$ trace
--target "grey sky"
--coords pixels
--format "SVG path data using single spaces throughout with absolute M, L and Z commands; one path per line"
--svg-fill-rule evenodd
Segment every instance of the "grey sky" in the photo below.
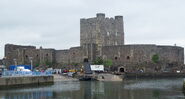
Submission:
M 123 15 L 125 24 L 125 40 L 126 44 L 149 44 L 170 45 L 174 45 L 175 43 L 179 46 L 185 47 L 185 12 L 184 14 L 185 6 L 185 0 L 0 0 L 0 58 L 4 57 L 4 45 L 7 43 L 25 45 L 34 45 L 38 47 L 41 46 L 47 48 L 65 49 L 76 46 L 79 46 L 80 42 L 80 18 L 84 18 L 93 17 L 100 12 L 105 13 L 107 17 L 113 17 L 116 15 Z

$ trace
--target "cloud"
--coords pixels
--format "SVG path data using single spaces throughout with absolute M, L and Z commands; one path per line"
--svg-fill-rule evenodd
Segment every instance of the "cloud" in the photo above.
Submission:
M 175 43 L 179 45 L 184 47 L 185 45 L 183 37 L 185 37 L 184 30 L 185 23 L 184 19 L 185 15 L 183 11 L 185 9 L 184 5 L 185 1 L 183 0 L 0 0 L 0 57 L 4 57 L 4 45 L 7 43 L 19 44 L 28 45 L 42 46 L 46 48 L 66 49 L 71 47 L 80 45 L 80 18 L 84 18 L 95 17 L 95 14 L 101 12 L 106 13 L 106 17 L 113 17 L 116 15 L 124 15 L 125 39 L 126 44 L 139 43 L 143 44 L 148 43 L 173 45 Z

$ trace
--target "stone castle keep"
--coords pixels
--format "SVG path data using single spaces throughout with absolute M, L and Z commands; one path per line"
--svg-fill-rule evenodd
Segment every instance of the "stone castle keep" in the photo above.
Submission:
M 124 25 L 122 16 L 115 16 L 115 18 L 108 18 L 102 13 L 98 13 L 95 18 L 81 19 L 80 22 L 80 46 L 71 48 L 66 50 L 62 50 L 48 49 L 40 48 L 38 49 L 34 46 L 24 46 L 9 44 L 5 44 L 5 62 L 7 66 L 15 64 L 15 60 L 19 64 L 30 64 L 30 58 L 33 62 L 34 66 L 46 64 L 54 64 L 52 65 L 59 64 L 61 66 L 65 64 L 82 64 L 85 58 L 91 62 L 99 57 L 103 58 L 105 60 L 109 59 L 113 61 L 113 66 L 118 67 L 123 67 L 127 71 L 135 71 L 142 68 L 144 71 L 148 72 L 157 70 L 158 71 L 173 70 L 178 69 L 182 69 L 184 64 L 184 48 L 176 46 L 170 46 L 148 45 L 124 45 Z M 159 61 L 155 64 L 152 59 L 156 54 L 159 58 Z

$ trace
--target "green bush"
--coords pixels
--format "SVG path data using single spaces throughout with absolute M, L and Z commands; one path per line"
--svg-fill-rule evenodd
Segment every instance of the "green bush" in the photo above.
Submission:
M 93 61 L 93 64 L 96 65 L 103 65 L 103 59 L 99 57 L 97 59 Z
M 159 61 L 159 56 L 160 55 L 156 54 L 152 56 L 152 60 L 154 63 L 158 63 Z
M 112 60 L 109 59 L 104 61 L 104 66 L 112 66 L 113 63 Z
M 38 63 L 34 66 L 38 67 L 40 64 Z
M 96 65 L 101 65 L 108 66 L 112 66 L 113 63 L 112 60 L 108 59 L 109 60 L 103 60 L 102 58 L 98 57 L 97 59 L 93 61 L 93 64 Z

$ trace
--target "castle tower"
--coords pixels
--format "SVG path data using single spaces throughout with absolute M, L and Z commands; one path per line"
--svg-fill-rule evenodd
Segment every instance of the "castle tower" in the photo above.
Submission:
M 105 14 L 101 13 L 97 13 L 95 18 L 81 19 L 80 22 L 80 44 L 84 49 L 84 55 L 92 61 L 94 58 L 98 56 L 98 57 L 102 55 L 102 49 L 101 51 L 102 46 L 109 46 L 120 45 L 124 45 L 124 31 L 123 16 L 115 16 L 115 18 L 109 18 L 105 17 Z M 93 46 L 96 45 L 96 49 L 94 52 L 95 47 L 91 48 Z
M 123 20 L 123 16 L 115 16 L 115 18 L 106 18 L 104 13 L 98 13 L 95 18 L 81 19 L 80 22 L 80 45 L 83 46 L 85 44 L 97 44 L 99 46 L 107 46 L 120 45 L 124 45 L 124 35 Z

